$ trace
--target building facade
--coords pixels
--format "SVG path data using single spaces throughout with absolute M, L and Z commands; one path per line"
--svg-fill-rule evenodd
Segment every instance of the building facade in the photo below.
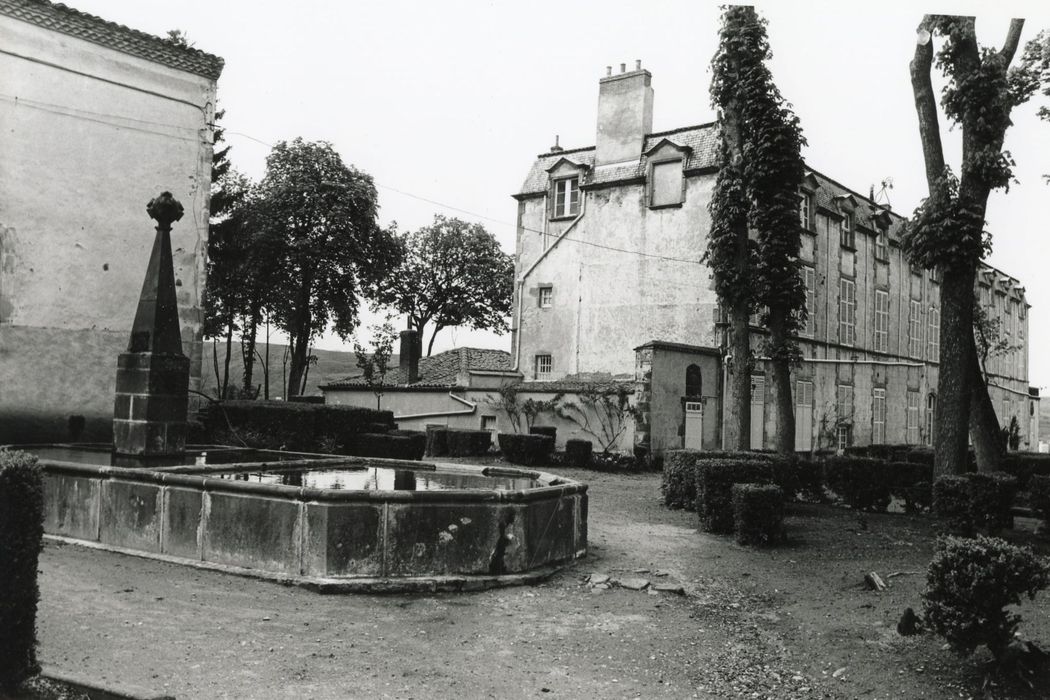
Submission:
M 184 205 L 185 214 L 172 230 L 172 243 L 184 353 L 191 358 L 191 389 L 199 386 L 201 367 L 200 298 L 204 288 L 209 209 L 208 205 L 216 83 L 223 66 L 222 59 L 43 0 L 0 0 L 0 182 L 0 443 L 63 439 L 108 440 L 110 436 L 117 354 L 125 350 L 153 240 L 153 223 L 145 212 L 147 201 L 168 190 Z
M 566 150 L 557 147 L 536 158 L 516 199 L 518 203 L 517 259 L 512 354 L 526 381 L 545 382 L 598 371 L 635 377 L 639 420 L 635 439 L 655 452 L 685 446 L 707 449 L 721 447 L 721 398 L 729 369 L 724 349 L 726 331 L 709 269 L 702 261 L 710 225 L 708 209 L 717 173 L 717 123 L 651 133 L 653 98 L 650 73 L 640 68 L 630 72 L 600 79 L 596 146 Z M 938 362 L 940 285 L 935 273 L 910 267 L 901 249 L 900 232 L 904 219 L 888 208 L 810 168 L 800 191 L 799 219 L 808 320 L 798 340 L 804 358 L 793 377 L 797 449 L 877 443 L 930 444 L 935 411 Z M 989 390 L 1003 425 L 1018 418 L 1022 449 L 1038 445 L 1037 401 L 1027 385 L 1028 307 L 1019 281 L 985 265 L 976 289 L 999 343 L 988 362 Z M 762 357 L 764 331 L 754 317 L 752 349 L 758 359 L 753 374 L 751 446 L 771 447 L 775 420 L 770 369 Z

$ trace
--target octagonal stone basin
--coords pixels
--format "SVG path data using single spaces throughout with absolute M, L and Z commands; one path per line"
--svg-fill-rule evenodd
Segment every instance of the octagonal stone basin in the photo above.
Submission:
M 323 591 L 470 590 L 540 580 L 586 553 L 587 485 L 547 473 L 522 469 L 250 450 L 224 447 L 190 448 L 181 464 L 111 467 L 107 450 L 97 445 L 16 446 L 38 454 L 45 474 L 45 532 L 51 538 L 141 556 L 299 584 Z

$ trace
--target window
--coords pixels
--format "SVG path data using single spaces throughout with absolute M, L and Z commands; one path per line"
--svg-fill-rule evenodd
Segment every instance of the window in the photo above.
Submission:
M 481 415 L 481 424 L 480 429 L 491 432 L 495 432 L 498 426 L 497 421 L 497 417 L 494 415 Z
M 887 352 L 888 340 L 889 310 L 889 293 L 884 290 L 875 290 L 874 334 L 873 339 L 874 350 L 878 352 Z
M 839 450 L 843 450 L 852 444 L 852 426 L 847 424 L 839 424 L 836 429 L 837 447 Z
M 699 366 L 691 363 L 686 370 L 686 379 L 685 396 L 698 397 L 702 395 L 702 374 Z
M 910 306 L 909 325 L 909 355 L 914 358 L 922 358 L 922 333 L 921 302 L 912 299 Z
M 538 303 L 540 308 L 550 308 L 552 305 L 552 296 L 553 288 L 550 286 L 543 286 L 538 288 Z
M 939 267 L 935 267 L 930 270 L 930 280 L 934 283 L 941 283 L 942 277 Z
M 811 195 L 804 193 L 801 196 L 799 206 L 799 217 L 802 228 L 806 230 L 811 230 L 811 218 L 810 214 L 811 204 Z
M 886 391 L 882 388 L 874 388 L 873 393 L 872 436 L 872 444 L 885 444 L 886 440 Z
M 578 176 L 556 180 L 554 184 L 554 207 L 553 218 L 558 218 L 574 216 L 579 212 L 580 197 L 579 180 Z
M 875 246 L 874 253 L 877 260 L 887 261 L 889 257 L 888 246 L 888 232 L 884 229 L 879 229 L 875 238 Z
M 802 328 L 801 334 L 812 337 L 815 333 L 815 318 L 816 314 L 815 291 L 815 272 L 814 268 L 808 267 L 803 267 L 803 275 L 805 291 L 805 300 L 806 318 Z
M 853 412 L 853 385 L 838 385 L 836 393 L 836 416 L 837 420 L 840 424 L 844 422 L 852 422 Z
M 855 344 L 856 308 L 855 281 L 842 278 L 840 282 L 840 296 L 839 343 L 851 346 Z
M 650 182 L 650 207 L 673 206 L 682 204 L 683 198 L 683 173 L 681 160 L 674 160 L 654 163 L 651 167 Z
M 1001 419 L 1003 428 L 1008 428 L 1010 420 L 1010 399 L 1004 397 L 1001 402 L 1001 410 L 1002 412 L 1000 418 Z
M 939 361 L 939 310 L 935 308 L 930 308 L 928 315 L 927 354 L 927 359 L 935 362 Z
M 814 385 L 812 381 L 796 381 L 796 406 L 800 407 L 809 408 L 813 407 L 813 397 Z
M 855 249 L 855 240 L 854 231 L 852 227 L 852 217 L 847 214 L 844 218 L 837 223 L 839 230 L 841 247 L 851 249 Z
M 931 393 L 927 396 L 926 411 L 926 430 L 925 443 L 932 446 L 936 422 L 936 395 Z
M 919 440 L 919 416 L 920 396 L 918 391 L 907 391 L 907 398 L 906 438 L 906 444 L 918 444 Z
M 549 354 L 539 354 L 535 356 L 535 379 L 540 380 L 549 379 L 552 371 L 552 356 Z

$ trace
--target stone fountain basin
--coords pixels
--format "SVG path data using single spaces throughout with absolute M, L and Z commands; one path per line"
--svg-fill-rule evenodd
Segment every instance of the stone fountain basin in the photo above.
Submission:
M 540 580 L 586 553 L 587 485 L 543 472 L 520 469 L 349 457 L 279 454 L 285 461 L 144 468 L 124 468 L 41 457 L 45 490 L 45 532 L 49 538 L 155 559 L 298 584 L 325 591 L 468 590 Z M 347 490 L 237 480 L 250 475 L 316 473 L 331 470 L 387 469 L 419 476 L 462 475 L 472 485 L 479 478 L 505 484 L 530 483 L 531 488 L 443 488 L 439 490 Z

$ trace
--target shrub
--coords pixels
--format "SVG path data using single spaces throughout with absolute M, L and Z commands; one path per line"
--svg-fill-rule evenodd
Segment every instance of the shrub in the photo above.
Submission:
M 784 495 L 781 488 L 773 485 L 747 484 L 736 483 L 732 486 L 731 491 L 734 525 L 737 542 L 744 545 L 755 544 L 759 545 L 776 544 L 784 539 Z
M 363 433 L 350 436 L 347 443 L 338 446 L 337 451 L 342 454 L 365 457 L 410 460 L 421 460 L 425 452 L 427 437 L 422 431 L 403 431 L 399 430 L 386 433 Z
M 662 469 L 663 478 L 661 488 L 666 506 L 670 508 L 682 508 L 695 511 L 697 499 L 697 470 L 701 462 L 713 460 L 755 461 L 773 463 L 776 459 L 776 455 L 770 453 L 715 451 L 684 450 L 669 450 L 664 453 Z M 785 475 L 782 480 L 789 480 Z
M 697 463 L 696 473 L 697 509 L 703 529 L 709 532 L 725 534 L 733 531 L 734 519 L 732 501 L 732 485 L 739 483 L 756 483 L 769 484 L 773 479 L 773 468 L 771 462 L 760 460 L 702 460 Z
M 829 458 L 825 463 L 825 478 L 827 486 L 853 508 L 866 511 L 881 512 L 885 511 L 891 500 L 892 473 L 885 463 L 876 459 L 845 456 Z
M 1004 607 L 1019 604 L 1024 595 L 1031 599 L 1049 584 L 1050 568 L 1029 550 L 1010 545 L 1001 539 L 982 537 L 971 539 L 949 537 L 940 540 L 927 573 L 927 585 L 922 595 L 926 622 L 932 630 L 943 636 L 956 651 L 967 655 L 980 645 L 986 645 L 998 661 L 1002 658 L 1021 619 L 1019 615 L 1007 612 Z
M 448 429 L 444 426 L 428 425 L 426 428 L 426 437 L 425 454 L 432 457 L 448 456 Z
M 974 473 L 966 475 L 970 481 L 970 494 L 975 525 L 984 529 L 990 534 L 994 534 L 1002 529 L 1013 529 L 1012 507 L 1017 488 L 1018 479 L 1004 472 L 991 472 L 989 473 Z
M 797 488 L 795 498 L 801 497 L 809 501 L 820 502 L 825 501 L 823 465 L 818 461 L 801 458 L 795 461 Z
M 338 444 L 350 443 L 350 436 L 362 433 L 383 433 L 395 428 L 392 412 L 351 406 L 327 405 L 279 401 L 224 401 L 210 404 L 201 419 L 213 442 L 230 442 L 238 444 L 242 441 L 255 448 L 313 452 L 320 451 L 319 446 L 329 439 Z
M 1034 475 L 1029 482 L 1029 503 L 1034 514 L 1042 520 L 1045 528 L 1050 528 L 1050 476 L 1044 476 Z
M 932 503 L 932 492 L 933 470 L 932 464 L 908 462 L 892 462 L 885 466 L 890 471 L 891 487 L 891 494 L 904 501 L 906 512 L 913 513 L 928 510 Z
M 492 435 L 489 431 L 461 429 L 449 429 L 446 435 L 448 455 L 453 456 L 477 456 L 486 454 L 492 447 Z
M 632 454 L 625 454 L 609 452 L 602 452 L 598 453 L 592 453 L 590 463 L 590 468 L 597 471 L 618 472 L 640 472 L 645 470 L 647 465 L 644 461 L 640 461 Z
M 941 522 L 943 531 L 953 535 L 968 537 L 974 534 L 975 522 L 970 495 L 970 482 L 966 475 L 946 475 L 936 479 L 933 485 L 933 512 Z
M 922 464 L 932 468 L 934 464 L 935 453 L 931 447 L 916 447 L 907 451 L 905 461 L 915 464 Z
M 529 434 L 540 435 L 545 435 L 555 439 L 556 441 L 557 428 L 554 426 L 531 426 L 529 429 Z
M 498 440 L 503 457 L 508 461 L 517 464 L 529 466 L 545 463 L 549 458 L 554 449 L 554 438 L 544 435 L 530 435 L 499 433 Z
M 29 677 L 39 672 L 36 656 L 36 617 L 39 594 L 37 578 L 39 554 L 42 548 L 44 506 L 42 476 L 36 457 L 23 452 L 0 449 L 0 689 L 13 689 Z
M 579 468 L 584 468 L 591 465 L 593 447 L 590 441 L 578 439 L 571 439 L 566 441 L 565 450 L 565 455 L 568 465 Z
M 1018 481 L 1018 489 L 1027 490 L 1030 479 L 1034 476 L 1050 476 L 1050 455 L 1034 453 L 1015 453 L 1005 456 L 1002 466 L 1002 470 L 1016 477 Z

